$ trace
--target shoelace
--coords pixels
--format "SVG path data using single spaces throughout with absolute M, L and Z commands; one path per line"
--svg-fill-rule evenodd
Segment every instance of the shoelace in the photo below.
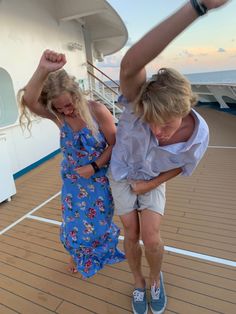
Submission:
M 151 293 L 152 299 L 157 300 L 159 300 L 160 294 L 160 288 L 156 287 L 157 286 L 152 286 L 151 289 Z
M 134 290 L 133 294 L 134 300 L 134 302 L 142 302 L 144 300 L 144 296 L 145 292 L 137 291 L 139 290 Z

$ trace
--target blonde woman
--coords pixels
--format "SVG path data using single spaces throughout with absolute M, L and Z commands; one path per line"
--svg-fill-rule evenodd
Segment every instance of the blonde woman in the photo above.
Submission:
M 116 142 L 112 153 L 110 173 L 110 182 L 116 210 L 123 224 L 125 237 L 124 246 L 127 259 L 134 278 L 134 288 L 132 302 L 132 306 L 134 314 L 146 314 L 148 309 L 145 278 L 141 270 L 141 261 L 142 251 L 139 241 L 140 237 L 144 243 L 145 254 L 150 270 L 150 306 L 152 313 L 159 314 L 164 312 L 167 301 L 161 269 L 164 247 L 160 234 L 160 227 L 165 207 L 165 182 L 181 173 L 183 175 L 190 175 L 198 164 L 207 148 L 209 131 L 206 123 L 200 115 L 192 108 L 196 102 L 196 96 L 192 93 L 190 83 L 179 73 L 173 69 L 161 68 L 151 80 L 147 82 L 145 66 L 162 52 L 165 47 L 179 34 L 201 15 L 205 14 L 209 10 L 223 5 L 228 0 L 192 0 L 187 2 L 176 12 L 154 28 L 128 50 L 121 63 L 120 78 L 121 89 L 123 96 L 119 99 L 126 107 L 119 121 Z
M 60 237 L 63 245 L 70 255 L 69 271 L 74 272 L 78 271 L 85 277 L 91 277 L 105 265 L 119 262 L 124 260 L 124 254 L 117 249 L 119 230 L 112 221 L 113 213 L 113 203 L 108 180 L 106 176 L 107 166 L 110 159 L 112 148 L 115 142 L 115 135 L 116 131 L 112 115 L 104 105 L 93 101 L 86 101 L 75 79 L 67 74 L 63 67 L 66 62 L 65 55 L 47 49 L 41 57 L 38 67 L 25 88 L 20 92 L 21 115 L 20 119 L 21 123 L 30 126 L 30 112 L 53 121 L 60 128 L 60 141 L 63 158 L 61 165 L 61 174 L 63 183 L 61 196 L 62 204 L 62 221 Z

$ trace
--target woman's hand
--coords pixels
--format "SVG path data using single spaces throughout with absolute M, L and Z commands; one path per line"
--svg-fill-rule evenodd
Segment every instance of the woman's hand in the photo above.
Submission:
M 94 173 L 94 169 L 93 168 L 90 164 L 83 166 L 76 169 L 76 172 L 82 177 L 87 179 L 91 177 Z
M 199 1 L 206 6 L 208 10 L 209 10 L 220 7 L 221 6 L 227 3 L 228 2 L 230 1 L 228 0 L 201 0 L 203 1 Z
M 65 65 L 67 61 L 66 60 L 65 54 L 55 52 L 55 51 L 50 50 L 46 50 L 44 51 L 39 63 L 39 68 L 41 68 L 47 71 L 48 72 L 53 72 L 60 69 Z

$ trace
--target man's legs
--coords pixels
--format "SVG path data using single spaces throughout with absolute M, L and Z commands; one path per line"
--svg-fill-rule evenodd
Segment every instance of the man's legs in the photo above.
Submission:
M 151 286 L 150 303 L 150 307 L 153 314 L 160 314 L 164 312 L 167 303 L 167 299 L 164 286 L 163 277 L 161 272 L 161 268 L 164 250 L 164 246 L 162 241 L 160 237 L 160 228 L 161 220 L 162 216 L 159 214 L 150 210 L 146 209 L 141 212 L 141 230 L 142 238 L 144 245 L 145 249 L 145 253 L 150 269 L 150 282 Z
M 133 211 L 127 214 L 120 216 L 120 218 L 123 224 L 124 230 L 124 246 L 126 257 L 128 261 L 129 266 L 134 277 L 134 284 L 135 288 L 133 292 L 132 301 L 132 308 L 134 314 L 147 314 L 148 310 L 148 306 L 146 294 L 146 286 L 145 279 L 142 273 L 141 266 L 142 250 L 139 242 L 140 236 L 140 229 L 139 216 L 137 211 L 133 209 Z
M 134 277 L 134 282 L 135 288 L 145 288 L 145 280 L 141 270 L 141 264 L 142 250 L 139 242 L 140 236 L 140 229 L 138 212 L 135 210 L 127 214 L 120 216 L 120 218 L 124 228 L 124 248 L 127 260 L 132 273 Z
M 141 237 L 143 241 L 145 249 L 145 255 L 149 265 L 150 269 L 150 283 L 152 286 L 155 281 L 159 287 L 160 274 L 163 256 L 164 250 L 164 246 L 160 236 L 160 226 L 162 217 L 161 215 L 150 210 L 146 209 L 141 211 Z

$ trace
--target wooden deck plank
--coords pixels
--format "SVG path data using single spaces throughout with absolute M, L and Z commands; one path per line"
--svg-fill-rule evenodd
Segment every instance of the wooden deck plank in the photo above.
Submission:
M 198 263 L 195 261 L 188 261 L 184 268 L 182 265 L 183 264 L 177 265 L 176 259 L 172 259 L 170 255 L 165 255 L 165 264 L 163 264 L 163 272 L 174 275 L 178 274 L 182 278 L 190 279 L 190 280 L 198 282 L 205 284 L 212 289 L 216 288 L 214 287 L 225 289 L 224 293 L 230 290 L 230 294 L 235 294 L 236 290 L 236 280 L 232 278 L 229 278 L 218 275 L 217 270 L 212 275 L 209 271 L 213 271 L 213 266 L 212 264 L 206 272 L 205 267 L 206 262 L 202 263 Z M 220 270 L 224 273 L 226 270 L 223 266 Z M 184 263 L 183 258 L 181 258 L 181 262 Z M 197 263 L 195 266 L 193 266 L 194 262 Z M 219 270 L 220 266 L 218 269 Z
M 192 225 L 209 227 L 209 229 L 211 228 L 215 230 L 218 230 L 220 234 L 221 229 L 231 231 L 234 235 L 235 233 L 235 226 L 232 224 L 226 224 L 228 225 L 221 224 L 216 222 L 206 221 L 202 218 L 203 219 L 198 219 L 194 220 L 189 218 L 183 217 L 179 217 L 173 216 L 175 217 L 169 216 L 164 218 L 165 224 L 166 220 L 169 225 L 172 221 L 176 227 L 177 225 L 178 227 L 178 223 L 182 223 L 187 226 L 192 224 Z
M 48 269 L 41 266 L 14 258 L 12 258 L 13 263 L 17 261 L 17 267 L 12 267 L 6 264 L 1 264 L 1 267 L 9 276 L 13 276 L 25 281 L 29 279 L 29 282 L 37 282 L 37 287 L 50 294 L 67 301 L 86 308 L 91 311 L 96 311 L 96 313 L 108 313 L 112 312 L 121 314 L 129 312 L 128 310 L 129 306 L 128 302 L 128 296 L 118 293 L 116 294 L 108 288 L 107 289 L 100 287 L 93 287 L 88 282 L 78 278 L 77 276 L 66 275 L 52 269 Z M 96 291 L 96 294 L 93 298 L 94 291 Z M 33 275 L 37 273 L 37 276 Z M 22 271 L 24 272 L 22 276 Z
M 174 288 L 174 292 L 177 287 L 182 289 L 183 285 L 186 290 L 190 288 L 197 291 L 192 292 L 194 296 L 192 296 L 192 298 L 196 298 L 195 293 L 199 294 L 200 293 L 209 293 L 209 291 L 214 291 L 212 293 L 212 297 L 215 295 L 216 298 L 221 292 L 222 288 L 218 287 L 217 288 L 217 289 L 213 287 L 213 290 L 210 288 L 208 288 L 209 284 L 204 284 L 206 285 L 205 290 L 202 288 L 204 285 L 202 286 L 203 283 L 201 282 L 199 287 L 199 282 L 195 283 L 194 280 L 196 273 L 200 271 L 201 267 L 199 265 L 198 269 L 195 274 L 193 272 L 192 277 L 191 281 L 189 278 L 186 274 L 183 280 L 183 274 L 180 274 L 180 269 L 176 269 L 176 272 L 174 276 L 177 276 L 177 280 L 173 275 L 174 274 L 169 274 L 168 269 L 168 263 L 166 260 L 166 255 L 165 257 L 165 261 L 163 265 L 163 269 L 165 274 L 165 279 L 167 287 L 169 282 L 169 286 L 170 287 Z M 117 272 L 118 274 L 117 278 L 123 278 L 120 274 L 120 270 L 118 269 L 113 268 L 115 267 L 107 267 L 107 269 L 103 271 L 101 273 L 105 272 L 108 277 L 112 278 L 116 277 L 115 273 Z M 54 259 L 52 262 L 51 260 L 51 267 L 55 267 L 55 268 L 59 267 L 63 267 L 63 272 L 65 267 L 61 262 L 56 262 L 61 264 L 60 265 L 60 266 L 58 264 L 54 265 L 55 261 Z M 127 292 L 126 298 L 130 299 L 129 298 L 129 293 L 132 289 L 132 285 L 128 283 L 126 294 Z M 128 272 L 128 266 L 124 267 L 125 262 L 118 265 L 125 269 L 125 271 Z M 100 277 L 96 276 L 93 278 L 97 278 L 95 281 L 96 283 L 96 280 L 101 284 L 101 276 L 99 273 Z M 38 252 L 38 263 L 41 259 L 41 255 L 40 257 L 39 252 L 36 246 L 36 252 Z M 103 281 L 104 286 L 108 287 L 108 283 L 107 281 Z M 132 282 L 132 278 L 130 273 L 128 279 L 128 281 Z M 12 251 L 12 254 L 16 255 L 17 251 L 16 253 L 15 247 Z M 9 261 L 9 257 L 7 258 L 5 262 L 9 264 L 9 262 L 11 263 L 12 261 Z M 2 248 L 4 252 L 8 246 L 8 251 L 9 249 L 9 245 Z M 64 255 L 65 264 L 67 260 L 67 255 L 62 254 Z M 125 279 L 127 278 L 127 274 L 125 273 L 123 276 L 124 280 Z M 210 303 L 209 299 L 205 299 L 208 305 Z M 170 293 L 171 289 L 169 288 L 168 291 L 168 295 L 172 295 Z M 27 258 L 33 253 L 31 253 L 26 254 Z M 148 269 L 146 266 L 146 275 L 148 275 Z M 26 270 L 30 269 L 28 265 L 26 265 Z M 33 272 L 39 274 L 38 270 L 33 271 Z M 192 264 L 192 261 L 190 259 L 189 264 L 193 265 Z M 170 269 L 173 269 L 173 265 L 170 265 Z M 230 302 L 226 302 L 227 306 L 232 306 L 228 304 Z M 59 261 L 62 261 L 62 256 L 61 258 L 60 256 Z M 25 266 L 25 261 L 21 264 Z M 44 278 L 48 280 L 48 275 Z M 221 306 L 226 306 L 223 302 Z M 42 232 L 41 236 L 45 236 Z M 11 238 L 8 234 L 7 238 Z M 185 271 L 186 267 L 185 268 L 184 266 L 183 271 Z M 116 290 L 117 288 L 117 284 L 115 284 Z M 219 305 L 216 303 L 217 309 Z M 32 221 L 31 224 L 32 224 L 36 223 Z M 122 282 L 121 285 L 120 289 L 122 289 Z M 19 245 L 15 243 L 15 246 L 16 244 L 19 248 Z M 54 243 L 53 245 L 53 249 L 55 247 Z M 20 256 L 20 261 L 22 258 L 22 256 Z M 201 302 L 204 304 L 203 299 Z M 42 237 L 40 241 L 43 241 Z M 15 264 L 15 260 L 13 264 L 14 266 Z M 11 240 L 15 240 L 14 238 Z M 48 246 L 49 242 L 46 246 Z M 228 287 L 232 288 L 231 286 Z M 167 256 L 169 256 L 168 253 Z M 107 270 L 109 268 L 109 271 Z M 45 272 L 45 270 L 42 271 Z M 144 268 L 145 270 L 145 265 Z M 53 278 L 55 277 L 54 275 Z
M 205 295 L 199 293 L 195 293 L 190 290 L 183 289 L 178 287 L 173 287 L 173 289 L 168 289 L 168 294 L 169 296 L 173 296 L 178 299 L 184 301 L 185 301 L 185 305 L 189 304 L 194 305 L 199 308 L 198 313 L 203 309 L 207 309 L 216 313 L 234 313 L 235 311 L 236 305 L 231 303 L 226 302 L 215 298 L 211 298 Z
M 53 158 L 49 160 L 45 163 L 34 169 L 25 175 L 19 178 L 15 181 L 17 193 L 12 198 L 12 202 L 4 202 L 0 204 L 0 222 L 1 220 L 2 210 L 6 210 L 13 211 L 15 216 L 11 220 L 7 220 L 2 223 L 1 227 L 2 229 L 16 220 L 22 217 L 22 216 L 60 191 L 61 185 L 61 181 L 58 169 L 61 158 L 59 154 Z M 17 211 L 14 211 L 14 208 L 16 208 L 17 203 Z
M 8 307 L 4 306 L 5 305 L 0 304 L 0 313 L 5 314 L 13 314 L 20 313 L 13 310 Z
M 172 247 L 177 247 L 181 249 L 207 255 L 215 257 L 222 258 L 234 261 L 235 259 L 235 253 L 232 253 L 227 251 L 223 251 L 223 253 L 220 249 L 216 249 L 202 246 L 202 244 L 196 245 L 192 243 L 180 242 L 170 239 L 166 239 L 165 244 Z
M 56 270 L 59 272 L 68 276 L 72 276 L 76 278 L 80 278 L 79 274 L 75 275 L 71 275 L 67 270 L 67 264 L 68 258 L 63 262 L 59 260 L 52 259 L 42 255 L 30 252 L 26 252 L 21 249 L 14 250 L 14 247 L 8 248 L 7 246 L 6 251 L 7 252 L 2 254 L 2 260 L 6 265 L 8 261 L 13 268 L 16 265 L 13 263 L 19 259 L 27 260 L 25 261 L 54 270 Z M 100 272 L 94 277 L 88 280 L 89 282 L 94 284 L 101 285 L 106 288 L 108 287 L 113 290 L 121 293 L 130 289 L 132 289 L 132 280 L 128 281 L 126 277 L 127 275 L 127 271 L 119 270 L 119 268 L 114 268 L 107 266 L 106 270 Z M 13 257 L 14 251 L 16 251 L 16 255 L 14 259 Z M 130 278 L 131 279 L 130 273 L 128 271 Z M 110 280 L 113 278 L 115 280 Z M 128 270 L 128 267 L 125 268 Z
M 92 292 L 88 294 L 84 293 L 85 287 L 90 288 L 91 291 L 91 284 L 83 280 L 78 278 L 78 276 L 73 276 L 67 273 L 66 275 L 52 269 L 49 270 L 36 264 L 30 263 L 21 259 L 17 259 L 16 257 L 12 257 L 10 263 L 12 266 L 7 265 L 7 262 L 3 267 L 4 271 L 10 276 L 13 276 L 25 282 L 34 282 L 38 288 L 45 291 L 45 292 L 76 304 L 82 307 L 87 307 L 94 312 L 96 306 L 100 307 L 97 313 L 109 313 L 109 311 L 114 311 L 114 313 L 127 313 L 126 309 L 110 304 L 110 298 L 112 301 L 112 294 L 116 295 L 108 289 L 106 294 L 99 286 L 99 298 L 96 294 L 94 298 L 91 297 Z M 115 298 L 119 301 L 122 295 L 118 294 Z M 103 301 L 103 295 L 105 300 L 107 299 L 107 301 Z M 92 288 L 96 290 L 96 287 Z
M 7 291 L 19 296 L 23 298 L 31 301 L 34 303 L 44 307 L 50 310 L 55 311 L 61 302 L 61 300 L 55 297 L 51 296 L 43 291 L 41 291 L 35 287 L 34 288 L 31 284 L 27 285 L 23 284 L 19 281 L 18 281 L 20 278 L 17 279 L 14 275 L 14 278 L 12 279 L 5 274 L 0 274 L 0 288 L 4 289 Z M 1 266 L 2 268 L 2 263 Z
M 21 297 L 5 290 L 5 289 L 0 288 L 0 299 L 2 304 L 8 306 L 13 310 L 14 310 L 19 313 L 34 313 L 47 314 L 51 314 L 54 312 L 49 310 L 48 310 Z
M 14 265 L 21 268 L 28 272 L 37 274 L 39 276 L 49 280 L 60 285 L 70 288 L 72 288 L 78 285 L 81 293 L 91 297 L 93 296 L 93 292 L 91 290 L 91 284 L 89 280 L 84 281 L 77 277 L 71 276 L 62 272 L 54 270 L 53 268 L 49 269 L 35 263 L 29 262 L 25 260 L 20 259 L 13 256 L 9 259 L 10 257 L 1 252 L 1 259 L 5 258 L 4 259 L 5 263 L 8 261 L 9 264 Z M 127 295 L 124 294 L 124 292 L 120 292 L 114 291 L 106 287 L 108 287 L 107 283 L 103 283 L 103 287 L 100 283 L 95 299 L 102 300 L 104 299 L 107 303 L 111 302 L 119 307 L 120 305 L 124 310 L 130 305 L 127 305 Z M 76 281 L 81 281 L 81 285 Z M 109 305 L 112 310 L 113 305 Z M 66 254 L 66 261 L 68 257 Z M 53 259 L 51 263 L 53 266 Z
M 189 231 L 187 231 L 182 227 L 177 228 L 169 227 L 169 232 L 173 233 L 174 234 L 176 233 L 185 235 L 186 234 L 188 238 L 192 238 L 190 236 L 192 233 L 196 237 L 192 239 L 195 242 L 199 241 L 199 239 L 204 239 L 208 241 L 212 239 L 212 244 L 218 246 L 218 243 L 222 245 L 226 250 L 225 245 L 226 244 L 230 244 L 230 242 L 233 246 L 235 242 L 236 232 L 235 230 L 235 237 L 232 236 L 231 231 L 230 236 L 231 234 L 232 238 L 230 238 L 227 230 L 227 237 L 222 235 L 221 236 L 214 234 L 211 237 L 209 228 L 205 229 L 209 232 L 206 232 L 205 239 L 202 232 L 202 230 L 199 234 L 196 230 L 195 234 L 192 229 L 189 229 Z M 42 217 L 58 220 L 60 219 L 60 215 L 48 214 L 43 210 L 45 209 L 40 209 L 37 214 Z M 168 227 L 164 224 L 162 229 L 164 237 L 165 237 L 166 232 L 164 231 L 168 231 Z M 208 243 L 204 243 L 205 246 Z M 186 224 L 183 225 L 186 226 Z M 217 243 L 217 244 L 214 243 L 218 242 Z M 229 250 L 231 250 L 230 247 Z M 214 230 L 215 232 L 215 227 Z
M 235 247 L 236 237 L 232 237 L 228 236 L 228 237 L 222 235 L 222 234 L 220 235 L 216 233 L 215 234 L 211 234 L 208 232 L 204 232 L 202 231 L 200 235 L 199 232 L 196 232 L 192 230 L 189 230 L 185 228 L 178 228 L 177 234 L 186 235 L 187 237 L 191 237 L 190 236 L 201 241 L 200 239 L 206 239 L 217 242 L 221 244 L 225 244 L 227 243 L 233 245 L 235 251 Z
M 164 267 L 165 279 L 166 284 L 168 293 L 171 297 L 171 291 L 174 290 L 176 294 L 176 289 L 181 286 L 180 290 L 187 290 L 191 290 L 191 294 L 187 296 L 188 302 L 191 297 L 194 299 L 189 303 L 193 302 L 192 304 L 194 305 L 194 301 L 193 301 L 196 297 L 195 292 L 196 294 L 196 291 L 193 292 L 194 289 L 197 289 L 197 297 L 198 296 L 197 300 L 201 299 L 202 295 L 206 293 L 202 286 L 198 287 L 191 281 L 187 281 L 188 283 L 187 285 L 185 281 L 184 281 L 182 277 L 178 275 L 178 280 L 182 279 L 182 281 L 178 282 L 175 278 L 171 278 L 166 269 L 165 270 L 166 265 L 168 264 L 164 263 Z M 25 281 L 28 277 L 28 273 L 37 274 L 40 278 L 37 279 L 37 287 L 40 287 L 40 281 L 42 277 L 46 280 L 50 279 L 51 280 L 55 281 L 55 274 L 52 275 L 54 276 L 50 276 L 44 268 L 43 273 L 39 271 L 38 267 L 37 265 L 37 270 L 32 269 L 32 267 L 25 262 L 27 261 L 23 261 L 21 264 L 20 262 L 13 259 L 9 260 L 9 258 L 5 260 L 6 264 L 5 269 L 1 264 L 1 269 L 3 269 L 4 273 L 7 273 L 6 267 L 10 268 L 9 264 L 16 265 L 17 265 L 18 268 L 23 269 L 28 272 L 27 273 L 27 277 L 26 275 L 22 276 L 21 272 L 19 275 L 19 279 L 23 277 Z M 47 281 L 46 285 L 40 288 L 45 290 L 45 286 L 49 288 L 48 292 L 55 294 L 52 286 L 50 286 Z M 217 293 L 215 296 L 214 291 L 217 292 L 214 287 L 213 291 L 212 290 L 212 287 L 207 289 L 207 293 L 212 292 L 212 296 L 213 294 L 214 298 L 218 296 Z M 211 304 L 211 297 L 209 300 L 209 295 L 207 296 L 203 296 L 205 297 L 205 301 L 207 304 Z M 15 279 L 16 277 L 16 273 L 11 268 L 8 275 L 13 275 Z M 114 275 L 114 268 L 110 267 L 111 275 L 115 276 Z M 93 277 L 99 282 L 101 282 L 100 278 L 96 278 L 98 277 L 97 276 Z M 219 304 L 216 303 L 218 302 L 213 302 L 218 309 Z M 222 306 L 226 306 L 225 302 L 220 302 Z M 32 282 L 36 282 L 36 279 L 31 279 Z M 200 304 L 204 303 L 203 304 L 205 307 L 204 302 L 203 303 L 204 297 Z M 69 280 L 68 277 L 66 281 L 68 286 L 68 283 Z M 148 275 L 148 270 L 146 266 L 146 272 Z M 129 290 L 133 289 L 130 286 L 128 290 Z M 176 271 L 177 275 L 178 273 L 178 268 Z M 55 266 L 52 263 L 51 267 Z M 170 281 L 171 285 L 168 285 Z M 201 294 L 199 298 L 198 294 Z M 228 307 L 231 306 L 227 304 Z M 84 282 L 81 283 L 84 285 Z M 128 278 L 129 280 L 132 278 Z M 38 259 L 40 260 L 39 256 Z M 61 280 L 60 283 L 62 284 Z M 173 270 L 173 265 L 172 268 Z M 56 278 L 57 280 L 57 275 Z M 181 292 L 184 293 L 183 291 Z
M 207 238 L 205 239 L 189 236 L 183 236 L 179 234 L 167 232 L 163 231 L 163 238 L 165 241 L 166 245 L 175 247 L 178 246 L 183 249 L 190 250 L 223 258 L 227 258 L 233 260 L 236 258 L 235 246 L 214 241 L 209 241 Z M 40 245 L 43 239 L 44 239 L 44 247 L 50 248 L 53 243 L 49 240 L 44 238 L 40 238 L 36 235 L 37 236 L 32 235 L 30 231 L 26 233 L 25 231 L 18 231 L 17 226 L 14 230 L 10 230 L 8 234 L 17 239 L 20 239 L 27 242 Z M 60 250 L 61 246 L 59 242 L 53 245 L 55 249 Z
M 196 110 L 204 117 L 207 122 L 209 126 L 210 132 L 210 145 L 223 146 L 236 146 L 235 131 L 235 119 L 236 121 L 235 115 L 230 114 L 225 112 L 220 112 L 212 108 L 209 108 L 206 106 L 202 107 L 196 107 Z
M 232 260 L 236 259 L 236 250 L 235 243 L 233 244 L 229 244 L 225 241 L 226 242 L 217 242 L 213 240 L 210 240 L 207 238 L 202 237 L 201 234 L 196 236 L 190 234 L 186 235 L 183 235 L 178 232 L 177 234 L 163 231 L 162 234 L 163 238 L 168 245 L 169 241 L 174 241 L 181 242 L 195 246 L 203 246 L 210 249 L 214 250 L 214 249 L 222 251 L 222 254 L 216 255 L 223 257 L 223 254 L 227 254 L 227 253 L 230 254 Z M 201 250 L 196 250 L 199 251 Z M 226 255 L 225 256 L 227 259 Z
M 199 236 L 202 232 L 213 234 L 213 235 L 217 233 L 218 235 L 227 236 L 231 238 L 235 238 L 235 231 L 233 230 L 229 230 L 215 227 L 211 227 L 211 228 L 206 225 L 202 225 L 199 223 L 196 224 L 192 221 L 176 221 L 173 216 L 171 220 L 171 218 L 168 219 L 168 221 L 164 220 L 165 227 L 167 225 L 170 229 L 171 227 L 175 228 L 178 227 L 179 230 L 181 228 L 192 231 L 191 230 L 199 232 Z
M 0 237 L 0 313 L 6 314 L 19 313 L 47 313 L 72 314 L 76 313 L 119 314 L 131 313 L 131 295 L 133 287 L 133 277 L 126 262 L 107 266 L 94 277 L 84 281 L 79 274 L 74 275 L 67 272 L 68 255 L 59 241 L 59 226 L 26 218 Z M 167 201 L 166 210 L 161 229 L 165 245 L 236 261 L 236 162 L 236 149 L 225 149 L 209 148 L 195 173 L 191 177 L 185 178 L 180 176 L 167 183 Z M 189 314 L 236 313 L 236 268 L 167 251 L 164 255 L 163 269 L 168 299 L 166 314 Z M 0 231 L 55 195 L 60 191 L 61 180 L 59 173 L 59 164 L 62 157 L 58 155 L 39 167 L 16 180 L 17 193 L 10 202 L 0 203 Z M 207 117 L 211 133 L 210 145 L 236 146 L 236 131 L 235 116 L 231 116 L 207 109 L 200 108 Z M 60 194 L 32 214 L 36 216 L 61 221 Z M 146 279 L 149 271 L 146 259 L 142 257 L 142 265 Z M 116 215 L 113 220 L 121 227 L 120 219 Z M 222 130 L 220 125 L 225 117 L 227 121 Z M 121 240 L 119 247 L 123 245 Z
M 215 207 L 214 210 L 208 207 L 207 210 L 202 209 L 198 207 L 199 208 L 193 208 L 191 207 L 185 208 L 178 206 L 180 207 L 174 206 L 176 207 L 168 207 L 166 211 L 169 215 L 178 216 L 182 217 L 189 213 L 194 213 L 195 215 L 199 215 L 202 217 L 212 217 L 212 215 L 217 218 L 222 218 L 230 220 L 236 220 L 236 215 L 235 211 L 230 212 L 232 213 L 223 212 L 220 210 L 217 211 Z
M 209 314 L 213 314 L 217 313 L 217 312 L 210 310 L 201 306 L 202 305 L 197 306 L 188 302 L 186 302 L 182 300 L 176 298 L 168 297 L 168 307 L 169 309 L 173 309 L 177 312 L 175 313 L 188 314 Z
M 189 249 L 195 247 L 196 247 L 198 252 L 200 251 L 206 253 L 210 251 L 213 252 L 219 252 L 215 255 L 223 257 L 233 260 L 236 256 L 235 245 L 228 245 L 228 244 L 211 241 L 204 239 L 204 244 L 202 243 L 202 239 L 197 237 L 189 236 L 183 236 L 179 234 L 167 232 L 163 231 L 162 235 L 164 240 L 167 245 L 176 246 L 176 242 L 181 243 L 181 247 L 185 249 Z M 41 234 L 41 238 L 39 235 L 39 232 L 35 235 L 32 234 L 30 229 L 27 233 L 27 230 L 19 230 L 18 225 L 14 229 L 9 231 L 8 235 L 16 239 L 19 239 L 27 243 L 29 242 L 34 244 L 41 245 L 43 239 L 43 246 L 49 248 L 52 246 L 52 241 L 54 240 L 53 244 L 55 250 L 61 250 L 61 244 L 57 240 L 58 236 L 50 239 L 47 238 Z M 59 227 L 58 229 L 58 235 L 59 233 Z
M 67 313 L 67 314 L 71 313 L 88 314 L 95 313 L 86 309 L 73 304 L 66 301 L 63 301 L 61 305 L 60 305 L 56 311 L 56 313 L 60 314 L 64 314 Z

